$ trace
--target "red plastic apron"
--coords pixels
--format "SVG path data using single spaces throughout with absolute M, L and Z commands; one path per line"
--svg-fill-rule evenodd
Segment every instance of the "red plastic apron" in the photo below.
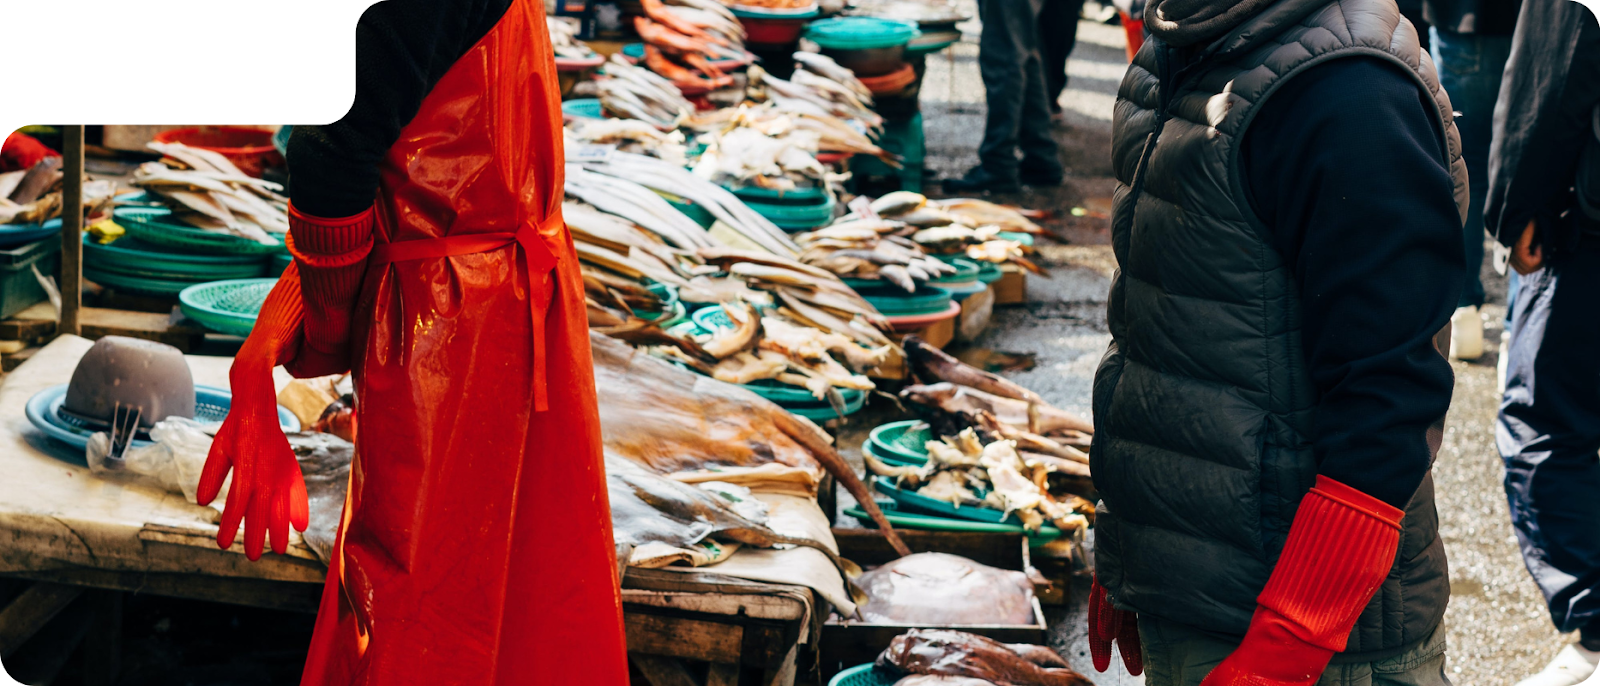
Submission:
M 517 0 L 496 27 L 458 61 L 432 91 L 385 159 L 377 208 L 378 234 L 354 324 L 359 435 L 348 499 L 302 683 L 308 685 L 624 685 L 628 679 L 581 276 L 560 212 L 564 164 L 557 80 L 540 2 Z

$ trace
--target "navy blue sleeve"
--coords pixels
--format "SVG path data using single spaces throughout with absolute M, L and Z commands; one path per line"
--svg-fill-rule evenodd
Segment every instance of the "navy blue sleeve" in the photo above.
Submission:
M 1453 313 L 1464 274 L 1463 234 L 1432 101 L 1413 77 L 1383 60 L 1362 57 L 1333 60 L 1292 78 L 1262 105 L 1241 146 L 1242 168 L 1252 204 L 1296 278 L 1301 293 L 1303 346 L 1317 401 L 1312 441 L 1320 473 L 1398 507 L 1404 507 L 1432 464 L 1428 429 L 1445 416 L 1453 389 L 1453 371 L 1431 341 Z

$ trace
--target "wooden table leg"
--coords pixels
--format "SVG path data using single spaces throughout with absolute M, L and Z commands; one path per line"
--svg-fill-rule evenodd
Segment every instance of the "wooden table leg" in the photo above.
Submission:
M 9 656 L 82 593 L 83 588 L 43 582 L 36 582 L 28 588 L 0 612 L 0 657 Z
M 738 686 L 740 668 L 735 664 L 726 664 L 712 663 L 709 668 L 706 686 Z
M 83 654 L 93 658 L 84 663 L 83 686 L 113 686 L 117 681 L 120 671 L 120 656 L 122 629 L 122 592 L 109 590 L 92 591 L 93 614 L 90 627 L 83 644 Z

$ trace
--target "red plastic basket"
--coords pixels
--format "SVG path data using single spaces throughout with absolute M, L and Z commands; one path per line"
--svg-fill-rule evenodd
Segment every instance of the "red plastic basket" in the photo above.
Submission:
M 747 33 L 746 44 L 771 46 L 788 45 L 797 43 L 806 26 L 812 19 L 762 19 L 747 17 L 739 17 Z
M 874 95 L 883 95 L 900 93 L 917 81 L 916 69 L 908 63 L 903 66 L 885 75 L 877 76 L 857 77 Z
M 285 160 L 272 143 L 273 132 L 265 129 L 235 126 L 201 126 L 168 130 L 155 135 L 154 140 L 164 143 L 180 143 L 213 151 L 223 155 L 248 175 L 260 177 L 265 168 L 285 165 Z

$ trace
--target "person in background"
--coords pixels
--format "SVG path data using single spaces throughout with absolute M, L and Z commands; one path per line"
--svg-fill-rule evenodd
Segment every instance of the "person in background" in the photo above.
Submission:
M 20 132 L 12 132 L 0 146 L 0 173 L 27 170 L 42 160 L 52 157 L 61 157 L 60 153 L 50 148 L 32 137 Z
M 1519 686 L 1600 685 L 1600 509 L 1600 354 L 1600 180 L 1600 25 L 1589 8 L 1565 0 L 1529 0 L 1521 7 L 1495 114 L 1485 215 L 1487 229 L 1510 250 L 1509 264 L 1521 276 L 1514 302 L 1509 344 L 1501 347 L 1507 362 L 1506 384 L 1496 430 L 1496 445 L 1506 465 L 1505 485 L 1511 517 L 1526 566 L 1545 597 L 1556 630 L 1579 633 L 1579 642 L 1562 647 L 1546 668 Z
M 983 140 L 977 153 L 981 162 L 962 177 L 943 180 L 945 192 L 960 194 L 991 192 L 1008 193 L 1020 191 L 1020 184 L 1057 187 L 1065 176 L 1051 132 L 1051 121 L 1038 25 L 1044 3 L 1057 0 L 979 0 L 978 7 L 982 29 L 979 59 L 980 72 L 986 89 L 987 119 Z
M 1449 356 L 1464 360 L 1476 360 L 1483 354 L 1483 323 L 1479 311 L 1486 298 L 1480 276 L 1484 255 L 1483 203 L 1487 189 L 1487 168 L 1494 110 L 1521 0 L 1422 0 L 1423 15 L 1431 25 L 1432 51 L 1442 84 L 1459 114 L 1456 121 L 1470 182 L 1470 206 L 1464 230 L 1466 272 L 1458 308 L 1453 317 Z
M 1052 118 L 1058 122 L 1062 121 L 1063 115 L 1060 99 L 1068 83 L 1066 69 L 1067 61 L 1075 46 L 1078 21 L 1085 0 L 1045 0 L 1038 22 L 1038 39 L 1045 72 L 1046 94 Z
M 1113 4 L 1118 13 L 1124 32 L 1126 43 L 1126 50 L 1129 61 L 1132 62 L 1146 37 L 1143 19 L 1146 4 L 1145 0 L 1113 0 Z
M 1110 290 L 1107 318 L 1112 340 L 1094 379 L 1092 471 L 1099 494 L 1088 639 L 1096 668 L 1107 668 L 1116 643 L 1130 672 L 1145 670 L 1146 686 L 1447 685 L 1443 616 L 1450 590 L 1430 471 L 1454 388 L 1451 367 L 1434 342 L 1455 309 L 1463 272 L 1461 226 L 1467 210 L 1467 178 L 1449 101 L 1415 29 L 1389 0 L 1151 0 L 1144 17 L 1150 37 L 1122 81 L 1113 119 L 1112 162 L 1118 180 L 1110 233 L 1119 268 Z

